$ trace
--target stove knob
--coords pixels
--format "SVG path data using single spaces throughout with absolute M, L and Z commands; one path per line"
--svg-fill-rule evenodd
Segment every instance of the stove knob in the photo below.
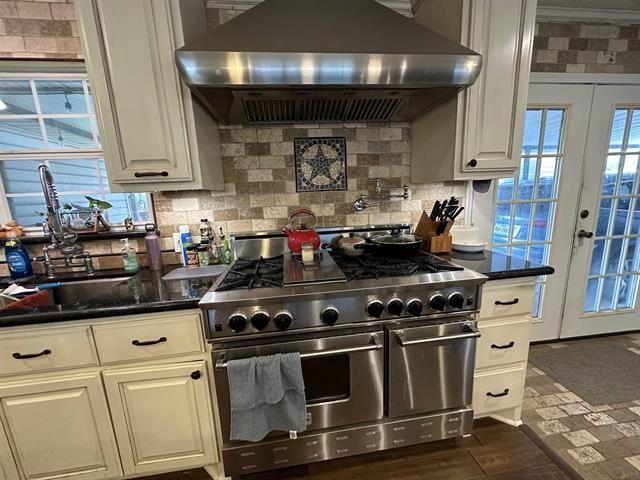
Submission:
M 372 300 L 367 303 L 366 309 L 366 313 L 370 316 L 376 318 L 380 318 L 384 312 L 384 305 L 382 301 L 378 300 Z
M 278 312 L 274 318 L 274 323 L 276 327 L 280 330 L 287 330 L 293 322 L 293 316 L 288 311 Z
M 410 315 L 415 316 L 420 316 L 422 312 L 423 308 L 423 304 L 421 300 L 417 299 L 412 299 L 407 302 L 406 310 Z
M 464 306 L 465 299 L 463 295 L 462 294 L 458 292 L 453 292 L 455 293 L 450 294 L 448 298 L 448 305 L 453 308 L 458 309 L 462 309 Z
M 402 300 L 398 298 L 393 298 L 387 302 L 387 310 L 390 314 L 398 316 L 402 314 L 402 312 L 404 304 Z
M 240 333 L 240 332 L 244 331 L 247 325 L 247 316 L 242 313 L 235 313 L 229 317 L 228 322 L 227 322 L 230 329 L 236 333 Z
M 446 305 L 446 301 L 444 296 L 441 294 L 433 294 L 429 299 L 429 307 L 434 310 L 439 311 L 444 311 Z
M 270 316 L 266 312 L 262 311 L 258 311 L 252 315 L 250 322 L 252 326 L 258 330 L 262 330 L 266 328 L 270 321 Z
M 339 317 L 339 311 L 335 307 L 331 306 L 326 306 L 321 312 L 320 317 L 322 322 L 327 325 L 332 326 L 338 321 Z

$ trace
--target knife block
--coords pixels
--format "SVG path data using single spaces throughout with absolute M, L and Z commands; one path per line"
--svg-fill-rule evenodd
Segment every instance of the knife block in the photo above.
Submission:
M 447 221 L 444 229 L 441 234 L 436 233 L 443 222 L 433 221 L 426 212 L 423 212 L 419 221 L 415 229 L 416 234 L 424 237 L 423 246 L 422 244 L 423 250 L 433 253 L 447 253 L 451 251 L 452 247 L 452 237 L 449 231 L 455 222 L 452 220 Z

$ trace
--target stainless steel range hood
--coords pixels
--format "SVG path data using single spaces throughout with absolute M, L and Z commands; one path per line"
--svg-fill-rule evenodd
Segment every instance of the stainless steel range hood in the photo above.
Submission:
M 438 102 L 472 84 L 478 76 L 481 66 L 480 55 L 420 25 L 373 0 L 267 0 L 176 51 L 176 60 L 182 79 L 221 123 L 256 124 L 320 122 L 403 121 L 413 119 Z

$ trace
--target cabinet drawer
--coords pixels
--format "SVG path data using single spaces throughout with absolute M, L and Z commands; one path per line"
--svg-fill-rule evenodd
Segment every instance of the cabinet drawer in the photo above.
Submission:
M 489 284 L 484 287 L 480 315 L 480 320 L 484 320 L 492 318 L 510 316 L 523 316 L 531 314 L 533 303 L 535 282 L 523 284 L 505 284 L 494 286 Z
M 481 326 L 481 336 L 478 340 L 476 352 L 476 368 L 495 367 L 520 362 L 525 362 L 527 358 L 530 338 L 531 322 L 529 318 L 525 317 L 519 321 Z
M 98 353 L 102 363 L 112 363 L 126 361 L 151 359 L 158 357 L 199 352 L 202 351 L 202 337 L 200 331 L 200 315 L 193 313 L 131 323 L 118 323 L 94 326 L 94 334 Z
M 473 405 L 476 416 L 506 409 L 520 406 L 522 402 L 525 377 L 525 367 L 521 366 L 513 369 L 504 369 L 475 375 L 474 380 Z
M 91 338 L 90 327 L 81 327 L 35 330 L 0 336 L 0 375 L 17 374 L 74 367 L 98 365 L 97 359 Z

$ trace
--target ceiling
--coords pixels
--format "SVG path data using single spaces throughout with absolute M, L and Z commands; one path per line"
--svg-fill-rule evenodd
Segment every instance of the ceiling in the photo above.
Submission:
M 581 8 L 587 8 L 605 10 L 635 10 L 640 11 L 640 0 L 539 0 L 537 5 L 548 7 Z M 425 0 L 411 0 L 411 3 L 415 10 L 416 6 Z
M 606 10 L 636 10 L 640 11 L 640 0 L 538 0 L 538 6 L 547 6 L 571 8 L 588 8 Z

